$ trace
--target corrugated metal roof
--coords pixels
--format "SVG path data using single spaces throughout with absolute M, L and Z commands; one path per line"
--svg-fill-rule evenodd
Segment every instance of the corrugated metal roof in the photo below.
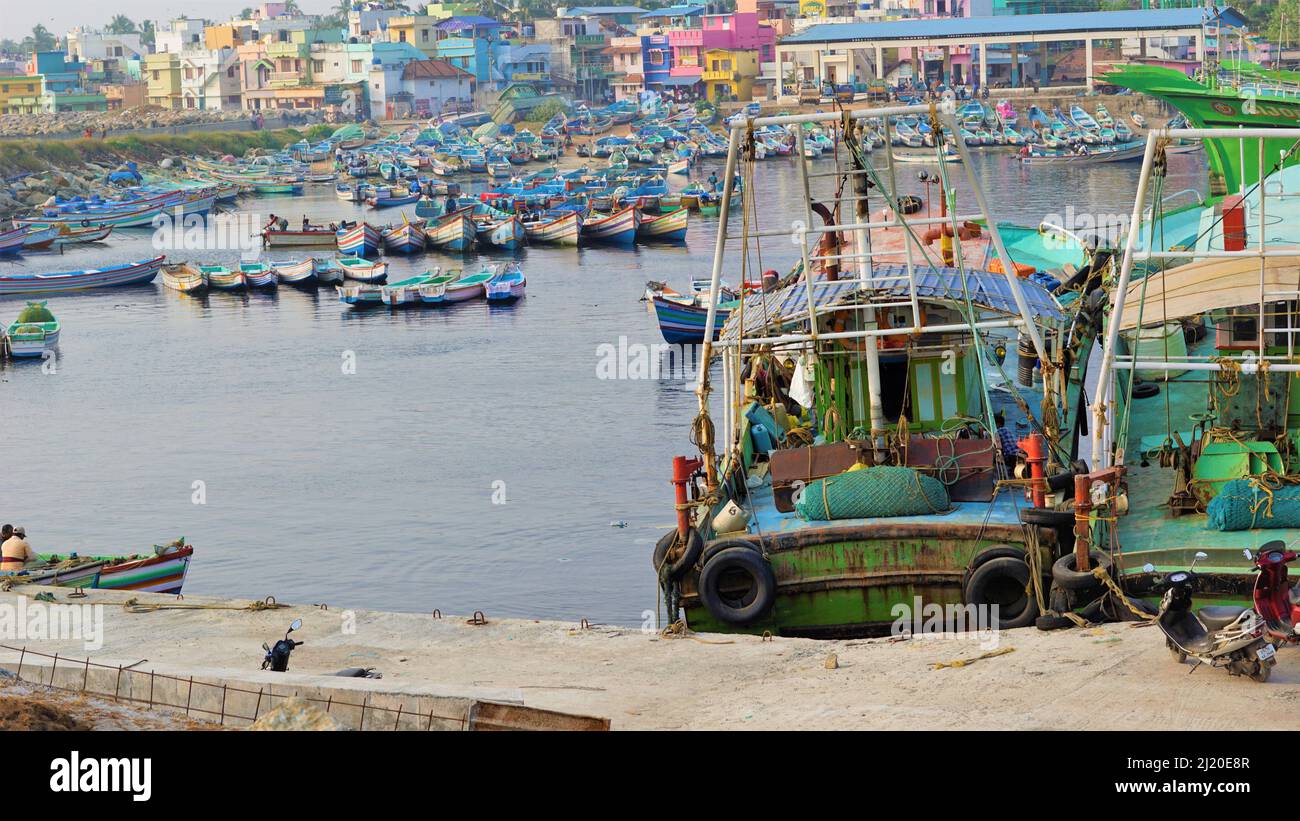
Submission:
M 672 6 L 646 12 L 640 15 L 639 19 L 693 16 L 701 14 L 705 11 L 705 6 L 699 5 L 680 5 L 676 6 Z
M 807 317 L 807 295 L 804 283 L 799 281 L 780 290 L 765 294 L 753 294 L 745 298 L 743 312 L 746 339 L 765 335 L 765 330 L 778 331 L 795 322 L 805 322 Z M 967 270 L 965 276 L 970 298 L 975 306 L 1012 316 L 1020 315 L 1006 277 L 1002 274 L 985 271 Z M 914 267 L 917 297 L 923 300 L 939 300 L 964 305 L 962 272 L 955 268 L 918 265 Z M 1053 296 L 1041 284 L 1022 278 L 1020 284 L 1031 313 L 1042 322 L 1060 322 L 1063 312 Z M 813 282 L 814 302 L 819 310 L 846 301 L 858 291 L 858 283 L 853 280 L 828 281 L 819 278 Z M 903 263 L 875 266 L 874 276 L 897 282 L 893 285 L 872 289 L 876 297 L 903 299 L 911 298 L 907 279 L 893 279 L 906 276 L 907 268 Z M 721 339 L 734 342 L 739 334 L 741 309 L 734 308 L 721 332 Z
M 1205 12 L 1200 8 L 1175 8 L 1052 14 L 1015 15 L 984 17 L 928 19 L 814 25 L 802 32 L 782 39 L 783 44 L 884 40 L 954 38 L 980 36 L 1050 34 L 1199 27 Z M 1219 8 L 1221 23 L 1239 27 L 1245 24 L 1244 18 L 1231 6 Z
M 573 7 L 565 10 L 564 17 L 579 17 L 587 15 L 606 15 L 639 14 L 643 12 L 642 8 L 634 6 L 591 6 L 589 7 Z

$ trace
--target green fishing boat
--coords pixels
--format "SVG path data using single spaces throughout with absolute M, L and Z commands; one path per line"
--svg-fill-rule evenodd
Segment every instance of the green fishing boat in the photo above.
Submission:
M 1070 446 L 1083 411 L 1080 354 L 1085 362 L 1097 330 L 1035 279 L 1003 276 L 976 262 L 993 257 L 1014 271 L 993 221 L 977 235 L 965 229 L 951 254 L 900 238 L 914 227 L 848 228 L 888 202 L 892 186 L 876 172 L 856 133 L 840 135 L 847 161 L 839 165 L 825 199 L 807 204 L 826 221 L 808 232 L 802 262 L 788 277 L 761 293 L 751 293 L 729 311 L 716 343 L 704 332 L 699 411 L 691 432 L 700 454 L 673 459 L 677 527 L 660 538 L 652 555 L 670 618 L 696 630 L 836 638 L 890 632 L 933 608 L 963 610 L 987 628 L 1028 627 L 1048 611 L 1053 565 L 1072 554 L 1074 516 L 1048 506 L 1075 479 Z M 931 116 L 924 106 L 872 110 L 873 116 Z M 978 192 L 971 162 L 952 166 Z M 722 369 L 721 389 L 714 389 L 710 363 L 716 353 Z M 1049 362 L 1048 379 L 1034 378 L 1036 362 Z M 718 259 L 713 274 L 714 294 L 726 259 Z M 770 117 L 754 125 L 784 125 L 789 118 Z M 738 226 L 720 225 L 719 242 Z M 827 114 L 824 125 L 834 130 L 838 114 Z M 874 248 L 867 264 L 856 248 Z M 1025 375 L 1019 386 L 1003 368 Z

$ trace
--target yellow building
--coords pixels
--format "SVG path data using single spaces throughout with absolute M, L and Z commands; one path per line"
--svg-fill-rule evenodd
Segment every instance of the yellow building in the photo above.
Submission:
M 143 73 L 147 84 L 146 99 L 149 104 L 175 109 L 183 107 L 181 79 L 181 67 L 179 55 L 167 52 L 145 55 Z
M 455 16 L 473 16 L 479 14 L 479 5 L 472 3 L 431 3 L 426 6 L 425 10 L 427 15 L 431 17 L 437 22 Z
M 0 76 L 0 114 L 14 114 L 33 113 L 41 110 L 41 98 L 44 91 L 44 75 L 25 75 Z
M 226 48 L 236 48 L 243 43 L 242 27 L 230 24 L 208 25 L 204 30 L 205 45 L 207 49 L 214 50 Z
M 759 73 L 757 51 L 717 49 L 710 49 L 705 52 L 703 69 L 701 77 L 705 84 L 706 99 L 717 101 L 735 99 L 741 101 L 752 101 L 753 84 Z
M 429 58 L 434 58 L 437 54 L 437 32 L 435 28 L 438 21 L 431 16 L 416 15 L 390 18 L 388 22 L 388 38 L 390 42 L 409 43 L 419 49 Z

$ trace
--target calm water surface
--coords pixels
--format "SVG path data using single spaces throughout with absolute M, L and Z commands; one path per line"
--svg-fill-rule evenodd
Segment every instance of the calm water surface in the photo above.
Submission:
M 527 298 L 510 307 L 472 303 L 441 309 L 355 311 L 339 303 L 330 289 L 187 297 L 155 285 L 50 297 L 63 329 L 55 373 L 45 374 L 38 362 L 0 368 L 0 417 L 5 427 L 0 519 L 24 525 L 38 550 L 136 552 L 183 535 L 197 547 L 185 592 L 400 610 L 420 610 L 635 624 L 657 603 L 650 548 L 673 521 L 669 463 L 673 454 L 691 454 L 687 432 L 696 401 L 686 379 L 606 380 L 596 378 L 599 346 L 662 342 L 640 296 L 648 279 L 665 280 L 680 289 L 709 272 L 716 220 L 695 217 L 685 247 L 527 249 L 518 254 L 529 283 Z M 1072 205 L 1078 211 L 1128 214 L 1136 184 L 1137 162 L 1069 169 L 1023 166 L 1004 153 L 976 158 L 983 184 L 998 218 L 1031 225 Z M 152 256 L 149 230 L 121 230 L 106 244 L 0 264 L 0 270 L 70 270 Z M 377 214 L 336 200 L 328 185 L 304 196 L 247 199 L 241 209 L 290 218 L 400 220 L 397 208 Z M 778 227 L 804 215 L 794 162 L 774 159 L 759 165 L 756 182 L 762 228 Z M 1173 156 L 1167 191 L 1203 186 L 1203 159 Z M 390 282 L 439 266 L 461 266 L 458 257 L 390 257 Z M 763 268 L 789 269 L 798 249 L 783 239 L 763 247 Z M 172 260 L 233 261 L 230 252 L 173 252 Z M 22 302 L 0 299 L 0 320 L 11 323 Z M 272 251 L 273 259 L 328 250 Z M 906 187 L 924 194 L 912 167 Z M 196 482 L 204 483 L 205 504 L 194 503 Z M 475 269 L 487 257 L 470 255 L 462 266 Z M 739 282 L 738 261 L 731 260 L 727 279 Z M 342 372 L 348 355 L 355 355 L 355 374 Z

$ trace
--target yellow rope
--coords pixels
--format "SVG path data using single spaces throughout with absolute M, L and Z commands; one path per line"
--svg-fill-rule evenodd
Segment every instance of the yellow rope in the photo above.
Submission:
M 732 640 L 708 640 L 701 638 L 693 633 L 686 624 L 684 620 L 678 620 L 662 630 L 660 633 L 661 638 L 667 639 L 682 638 L 687 638 L 703 644 L 714 645 L 726 645 L 736 643 Z
M 1014 652 L 1015 647 L 1007 647 L 996 650 L 990 651 L 969 659 L 958 659 L 946 662 L 936 662 L 931 664 L 931 670 L 937 670 L 947 668 L 960 668 L 968 666 L 980 660 L 986 659 L 1007 654 Z

